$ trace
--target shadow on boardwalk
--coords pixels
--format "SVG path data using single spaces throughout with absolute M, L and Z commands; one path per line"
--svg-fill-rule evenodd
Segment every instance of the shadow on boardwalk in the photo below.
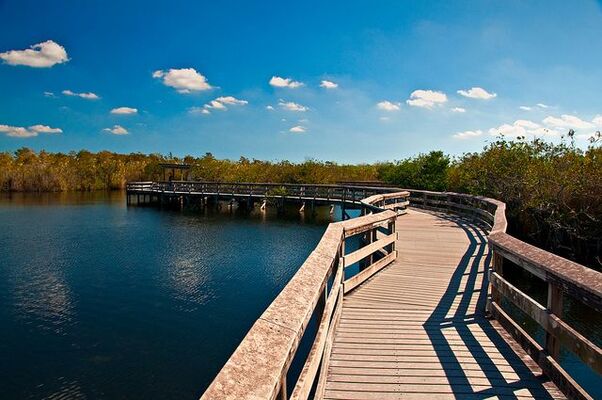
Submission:
M 491 257 L 483 231 L 475 224 L 464 218 L 455 216 L 436 214 L 442 219 L 453 222 L 465 232 L 470 243 L 453 274 L 444 295 L 423 326 L 443 367 L 453 393 L 458 397 L 487 398 L 494 396 L 501 396 L 505 398 L 518 398 L 514 391 L 527 389 L 533 397 L 540 399 L 552 399 L 552 395 L 540 385 L 549 381 L 545 376 L 533 373 L 484 316 L 487 297 L 488 273 Z M 457 353 L 451 345 L 444 332 L 451 330 L 457 332 L 463 341 L 463 348 L 471 354 L 462 354 L 463 358 L 470 356 L 476 361 L 485 378 L 490 382 L 492 389 L 473 390 L 473 383 L 467 374 L 464 366 Z M 507 379 L 508 374 L 498 366 L 498 360 L 493 358 L 474 333 L 482 331 L 520 378 L 516 379 Z M 477 296 L 476 307 L 469 307 Z M 479 274 L 483 274 L 481 280 L 477 279 Z

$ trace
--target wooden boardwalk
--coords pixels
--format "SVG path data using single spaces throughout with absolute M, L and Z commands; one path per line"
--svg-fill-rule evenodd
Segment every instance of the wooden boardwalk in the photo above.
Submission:
M 565 398 L 562 394 L 518 344 L 497 323 L 484 318 L 487 284 L 486 271 L 491 260 L 486 235 L 480 228 L 460 217 L 412 210 L 395 224 L 400 236 L 395 245 L 399 256 L 394 262 L 344 297 L 341 318 L 335 332 L 325 385 L 324 399 L 401 399 L 412 398 L 429 399 L 466 398 Z

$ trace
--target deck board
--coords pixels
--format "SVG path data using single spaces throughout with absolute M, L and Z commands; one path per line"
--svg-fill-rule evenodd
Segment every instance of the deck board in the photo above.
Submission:
M 487 320 L 483 315 L 486 298 L 486 273 L 490 260 L 485 232 L 469 221 L 456 216 L 411 210 L 397 220 L 396 230 L 400 233 L 396 245 L 398 252 L 397 260 L 344 297 L 341 317 L 335 333 L 325 386 L 324 399 L 409 399 L 564 398 L 563 394 L 546 378 L 533 360 L 493 321 Z

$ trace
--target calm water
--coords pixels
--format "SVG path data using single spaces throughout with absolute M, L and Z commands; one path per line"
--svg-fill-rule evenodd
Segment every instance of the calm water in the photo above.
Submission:
M 255 320 L 289 280 L 318 242 L 328 222 L 328 214 L 317 220 L 303 222 L 295 211 L 286 219 L 270 215 L 242 215 L 163 212 L 150 208 L 126 207 L 122 193 L 19 196 L 0 199 L 0 398 L 17 398 L 196 399 L 210 382 Z

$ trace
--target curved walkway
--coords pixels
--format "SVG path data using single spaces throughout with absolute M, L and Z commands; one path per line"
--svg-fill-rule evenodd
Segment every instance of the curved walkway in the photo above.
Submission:
M 468 220 L 455 216 L 410 210 L 407 215 L 397 219 L 396 230 L 400 233 L 396 246 L 398 253 L 397 260 L 344 298 L 341 318 L 336 331 L 328 366 L 324 399 L 396 399 L 419 398 L 424 399 L 471 398 L 564 398 L 563 394 L 543 375 L 535 363 L 497 323 L 484 318 L 488 268 L 490 257 L 485 233 Z

